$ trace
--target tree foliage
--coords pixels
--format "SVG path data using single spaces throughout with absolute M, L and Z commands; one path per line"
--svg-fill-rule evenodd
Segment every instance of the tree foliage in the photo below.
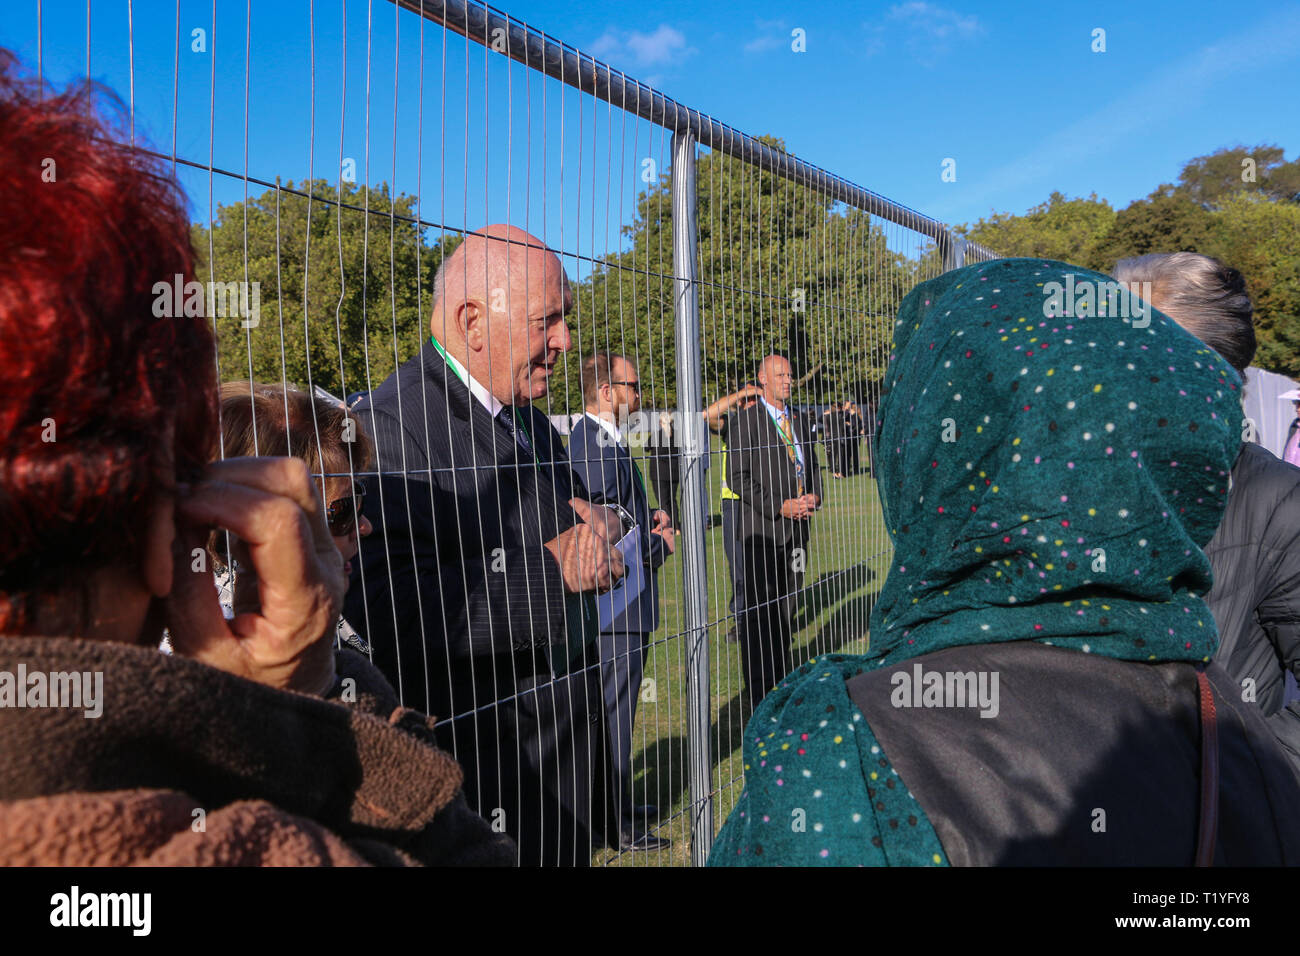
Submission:
M 403 361 L 415 353 L 426 336 L 433 273 L 460 240 L 450 235 L 430 243 L 414 221 L 415 197 L 391 197 L 387 187 L 370 188 L 344 183 L 342 190 L 322 180 L 267 191 L 247 202 L 221 206 L 212 228 L 194 226 L 194 243 L 200 254 L 199 280 L 259 282 L 261 307 L 256 327 L 246 329 L 238 317 L 214 317 L 221 377 L 320 386 L 339 396 L 377 386 Z
M 795 401 L 820 402 L 832 397 L 864 396 L 883 372 L 893 319 L 902 298 L 935 259 L 891 246 L 882 226 L 865 213 L 838 205 L 812 189 L 717 152 L 708 152 L 697 161 L 701 350 L 705 404 L 753 379 L 758 360 L 775 351 L 791 357 L 795 378 L 805 380 Z M 664 174 L 639 196 L 634 220 L 622 229 L 629 248 L 602 260 L 577 292 L 577 306 L 571 316 L 571 330 L 577 346 L 567 359 L 557 402 L 571 408 L 578 404 L 577 371 L 582 356 L 604 349 L 630 355 L 639 365 L 645 405 L 676 407 L 677 395 L 670 174 Z M 780 139 L 763 138 L 770 145 L 783 150 Z
M 795 400 L 815 402 L 852 396 L 863 400 L 884 371 L 893 318 L 906 291 L 940 269 L 938 250 L 900 239 L 902 231 L 829 200 L 818 192 L 715 151 L 705 151 L 697 163 L 701 348 L 705 403 L 753 378 L 757 359 L 774 350 L 791 356 L 796 378 L 805 381 Z M 194 226 L 200 281 L 253 281 L 261 288 L 257 327 L 245 328 L 238 317 L 213 317 L 222 377 L 320 386 L 340 396 L 374 387 L 417 351 L 427 335 L 433 274 L 460 239 L 417 227 L 415 196 L 390 194 L 389 189 L 314 180 L 220 207 L 215 223 Z M 1118 259 L 1150 252 L 1186 250 L 1210 254 L 1243 271 L 1256 306 L 1260 346 L 1256 364 L 1285 374 L 1300 375 L 1300 206 L 1300 162 L 1286 162 L 1279 147 L 1223 149 L 1187 162 L 1176 185 L 1166 184 L 1120 211 L 1095 196 L 1071 199 L 1057 192 L 1023 215 L 998 213 L 956 231 L 1005 255 L 1043 256 L 1109 272 Z M 574 287 L 575 307 L 568 317 L 575 345 L 555 379 L 551 408 L 557 412 L 580 408 L 578 372 L 582 356 L 605 349 L 630 355 L 639 365 L 645 406 L 674 407 L 677 401 L 670 175 L 665 172 L 640 193 L 632 221 L 623 226 L 624 249 L 600 260 Z M 1241 160 L 1248 155 L 1256 160 L 1256 183 L 1241 182 Z
M 193 238 L 202 258 L 199 281 L 252 281 L 260 285 L 260 313 L 257 327 L 245 329 L 237 316 L 214 318 L 222 378 L 318 385 L 340 396 L 376 386 L 419 348 L 427 333 L 433 274 L 460 237 L 430 243 L 414 222 L 415 197 L 391 197 L 386 186 L 371 188 L 311 181 L 221 207 L 214 226 L 195 225 Z M 937 258 L 891 247 L 880 224 L 803 186 L 719 154 L 706 154 L 697 167 L 700 299 L 705 402 L 753 378 L 756 361 L 769 352 L 785 352 L 806 382 L 800 401 L 864 394 L 883 371 L 890 326 L 900 300 L 923 273 L 936 270 Z M 568 319 L 576 343 L 555 380 L 553 410 L 580 408 L 578 370 L 582 357 L 602 348 L 628 354 L 641 366 L 646 406 L 674 407 L 677 399 L 670 176 L 665 173 L 639 194 L 634 221 L 623 227 L 626 249 L 604 259 L 574 288 L 575 306 Z
M 1243 273 L 1255 308 L 1258 348 L 1255 366 L 1300 378 L 1300 183 L 1300 160 L 1286 162 L 1281 148 L 1273 146 L 1227 148 L 1190 160 L 1183 168 L 1177 184 L 1164 184 L 1117 212 L 1095 197 L 1069 200 L 1055 191 L 1045 203 L 1020 216 L 1000 213 L 956 231 L 1005 255 L 1045 256 L 1110 273 L 1118 260 L 1148 253 L 1190 251 L 1212 256 Z M 1243 159 L 1253 159 L 1254 182 L 1244 174 Z
M 1187 163 L 1180 174 L 1178 190 L 1194 201 L 1208 208 L 1217 208 L 1224 202 L 1241 194 L 1257 194 L 1263 198 L 1277 201 L 1300 202 L 1300 159 L 1286 162 L 1283 149 L 1275 145 L 1260 145 L 1249 149 L 1243 146 L 1221 149 L 1209 155 L 1197 157 Z
M 1119 259 L 1156 252 L 1186 251 L 1207 254 L 1207 245 L 1214 228 L 1214 215 L 1186 195 L 1168 186 L 1163 186 L 1144 199 L 1135 201 L 1117 214 L 1111 227 L 1091 244 L 1091 257 L 1084 264 L 1101 271 L 1110 271 Z
M 1258 350 L 1253 365 L 1300 379 L 1300 209 L 1300 204 L 1272 202 L 1252 194 L 1241 194 L 1224 203 L 1216 216 L 1216 230 L 1204 251 L 1240 270 L 1245 278 L 1255 310 Z
M 1021 216 L 1000 212 L 971 226 L 957 227 L 958 233 L 983 244 L 1005 256 L 1038 257 L 1086 264 L 1096 259 L 1095 246 L 1115 223 L 1116 213 L 1105 200 L 1099 200 L 1095 193 L 1086 199 L 1069 199 L 1055 190 L 1046 202 L 1034 207 Z

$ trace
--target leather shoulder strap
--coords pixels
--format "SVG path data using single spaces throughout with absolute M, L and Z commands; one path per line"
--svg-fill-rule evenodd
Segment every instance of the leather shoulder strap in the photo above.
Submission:
M 1219 761 L 1216 710 L 1213 691 L 1203 665 L 1197 665 L 1201 735 L 1201 778 L 1200 811 L 1195 867 L 1209 867 L 1213 865 L 1218 819 L 1219 775 Z

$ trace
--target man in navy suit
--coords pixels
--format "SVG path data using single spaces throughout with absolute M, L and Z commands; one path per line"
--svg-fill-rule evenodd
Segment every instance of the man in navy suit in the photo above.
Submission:
M 471 234 L 444 262 L 435 279 L 429 341 L 356 407 L 355 414 L 374 441 L 379 479 L 370 490 L 375 531 L 363 541 L 346 602 L 348 621 L 365 632 L 377 665 L 398 689 L 403 703 L 438 718 L 434 734 L 463 766 L 468 804 L 518 842 L 521 863 L 528 865 L 585 865 L 605 837 L 603 807 L 592 808 L 592 782 L 604 779 L 605 732 L 596 643 L 596 597 L 623 574 L 616 515 L 583 499 L 557 432 L 533 402 L 546 394 L 556 361 L 572 345 L 564 316 L 573 301 L 560 261 L 540 240 L 514 227 L 498 225 Z
M 675 534 L 665 511 L 650 512 L 643 477 L 625 444 L 620 428 L 640 407 L 639 376 L 635 365 L 623 356 L 599 353 L 584 361 L 580 377 L 586 411 L 570 431 L 569 456 L 574 471 L 594 503 L 620 507 L 626 517 L 621 550 L 628 565 L 626 575 L 609 592 L 598 597 L 600 663 L 611 749 L 611 787 L 618 814 L 621 849 L 635 850 L 658 849 L 670 845 L 670 841 L 639 830 L 634 819 L 655 814 L 655 807 L 633 808 L 631 754 L 635 709 L 643 674 L 645 648 L 658 623 L 657 570 L 675 547 Z

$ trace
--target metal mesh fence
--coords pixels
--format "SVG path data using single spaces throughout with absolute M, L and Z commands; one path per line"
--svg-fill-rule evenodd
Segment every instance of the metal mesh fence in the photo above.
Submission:
M 130 136 L 163 145 L 197 206 L 202 293 L 219 344 L 216 359 L 231 415 L 247 403 L 254 433 L 250 453 L 267 448 L 258 396 L 289 411 L 290 392 L 323 393 L 348 406 L 335 435 L 312 407 L 305 448 L 326 498 L 346 511 L 358 485 L 375 532 L 357 545 L 345 637 L 370 654 L 409 705 L 437 714 L 443 742 L 465 766 L 470 802 L 495 825 L 521 835 L 521 861 L 639 865 L 700 864 L 745 781 L 739 751 L 761 657 L 779 673 L 821 653 L 865 651 L 871 606 L 891 556 L 872 477 L 874 415 L 898 303 L 916 283 L 993 253 L 952 237 L 943 225 L 797 159 L 776 140 L 738 133 L 493 8 L 463 1 L 303 2 L 291 11 L 299 32 L 273 36 L 264 26 L 265 6 L 98 3 L 74 19 L 64 4 L 36 3 L 34 60 L 69 62 L 84 37 L 84 71 L 126 91 Z M 589 553 L 564 572 L 570 494 L 626 506 L 648 607 L 632 621 L 590 583 Z M 755 495 L 778 488 L 785 459 L 799 492 L 820 498 L 809 517 L 767 519 L 806 528 L 779 548 L 761 548 Z M 615 437 L 586 412 L 582 364 L 605 351 L 625 359 L 596 374 L 597 394 L 621 396 Z M 665 510 L 673 530 L 647 535 L 653 509 Z M 475 231 L 494 222 L 518 228 L 486 242 Z M 572 303 L 544 252 L 556 251 Z M 268 144 L 268 123 L 295 145 Z

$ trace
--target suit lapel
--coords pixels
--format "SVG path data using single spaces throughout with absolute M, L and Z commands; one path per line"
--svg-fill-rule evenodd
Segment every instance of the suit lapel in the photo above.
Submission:
M 467 384 L 451 370 L 447 363 L 429 343 L 424 345 L 427 381 L 425 386 L 441 390 L 446 398 L 452 430 L 462 429 L 462 438 L 452 434 L 452 446 L 468 444 L 474 449 L 475 467 L 515 468 L 517 443 L 504 426 L 497 422 L 487 408 L 472 395 Z M 527 464 L 528 455 L 519 447 L 519 465 Z

